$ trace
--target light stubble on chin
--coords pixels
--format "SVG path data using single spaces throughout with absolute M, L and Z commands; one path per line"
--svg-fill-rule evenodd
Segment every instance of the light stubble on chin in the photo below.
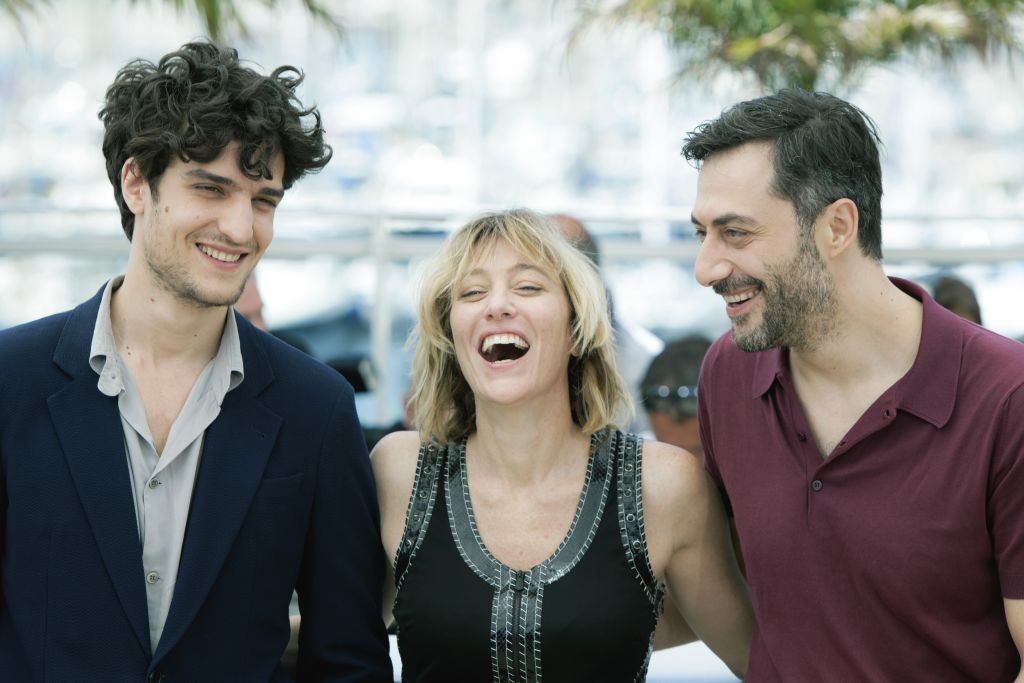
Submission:
M 240 285 L 234 293 L 219 299 L 215 299 L 204 293 L 187 268 L 179 265 L 164 262 L 147 246 L 145 251 L 147 263 L 156 283 L 166 292 L 182 302 L 200 308 L 210 308 L 228 306 L 232 305 L 238 301 L 244 289 L 246 278 L 242 279 Z

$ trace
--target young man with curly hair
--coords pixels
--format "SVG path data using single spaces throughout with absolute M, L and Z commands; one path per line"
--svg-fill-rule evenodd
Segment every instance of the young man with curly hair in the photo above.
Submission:
M 351 388 L 338 374 L 252 326 L 232 310 L 250 273 L 271 242 L 275 210 L 294 181 L 325 166 L 332 156 L 316 109 L 303 107 L 294 94 L 303 74 L 287 65 L 265 76 L 239 61 L 236 51 L 202 42 L 186 45 L 157 62 L 132 61 L 118 73 L 99 115 L 105 127 L 103 150 L 125 232 L 131 244 L 126 270 L 76 309 L 0 332 L 0 678 L 13 681 L 287 681 L 280 659 L 289 637 L 288 604 L 296 589 L 303 617 L 296 668 L 302 681 L 391 681 L 391 670 L 379 608 L 383 567 L 376 498 Z

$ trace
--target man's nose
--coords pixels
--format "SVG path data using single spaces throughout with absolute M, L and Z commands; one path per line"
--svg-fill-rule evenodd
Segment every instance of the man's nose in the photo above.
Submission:
M 251 243 L 254 230 L 254 213 L 252 205 L 249 199 L 240 195 L 229 202 L 220 218 L 218 228 L 234 245 L 247 245 Z
M 702 242 L 698 251 L 694 267 L 695 279 L 703 286 L 710 287 L 720 281 L 727 279 L 731 272 L 732 267 L 725 254 L 722 245 L 710 232 Z

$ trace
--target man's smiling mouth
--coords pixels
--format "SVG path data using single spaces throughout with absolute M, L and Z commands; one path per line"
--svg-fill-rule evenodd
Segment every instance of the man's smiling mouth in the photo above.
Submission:
M 233 263 L 238 261 L 244 254 L 231 254 L 223 252 L 203 244 L 199 244 L 198 247 L 201 252 L 210 257 L 219 261 L 227 263 Z
M 756 288 L 739 293 L 731 294 L 721 294 L 728 306 L 738 306 L 753 298 L 755 296 L 761 292 L 760 288 Z

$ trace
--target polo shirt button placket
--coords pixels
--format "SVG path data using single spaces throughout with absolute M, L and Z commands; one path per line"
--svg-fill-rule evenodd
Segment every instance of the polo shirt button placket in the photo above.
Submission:
M 813 491 L 818 492 L 823 489 L 823 483 L 820 479 L 816 479 L 811 482 L 811 487 Z

